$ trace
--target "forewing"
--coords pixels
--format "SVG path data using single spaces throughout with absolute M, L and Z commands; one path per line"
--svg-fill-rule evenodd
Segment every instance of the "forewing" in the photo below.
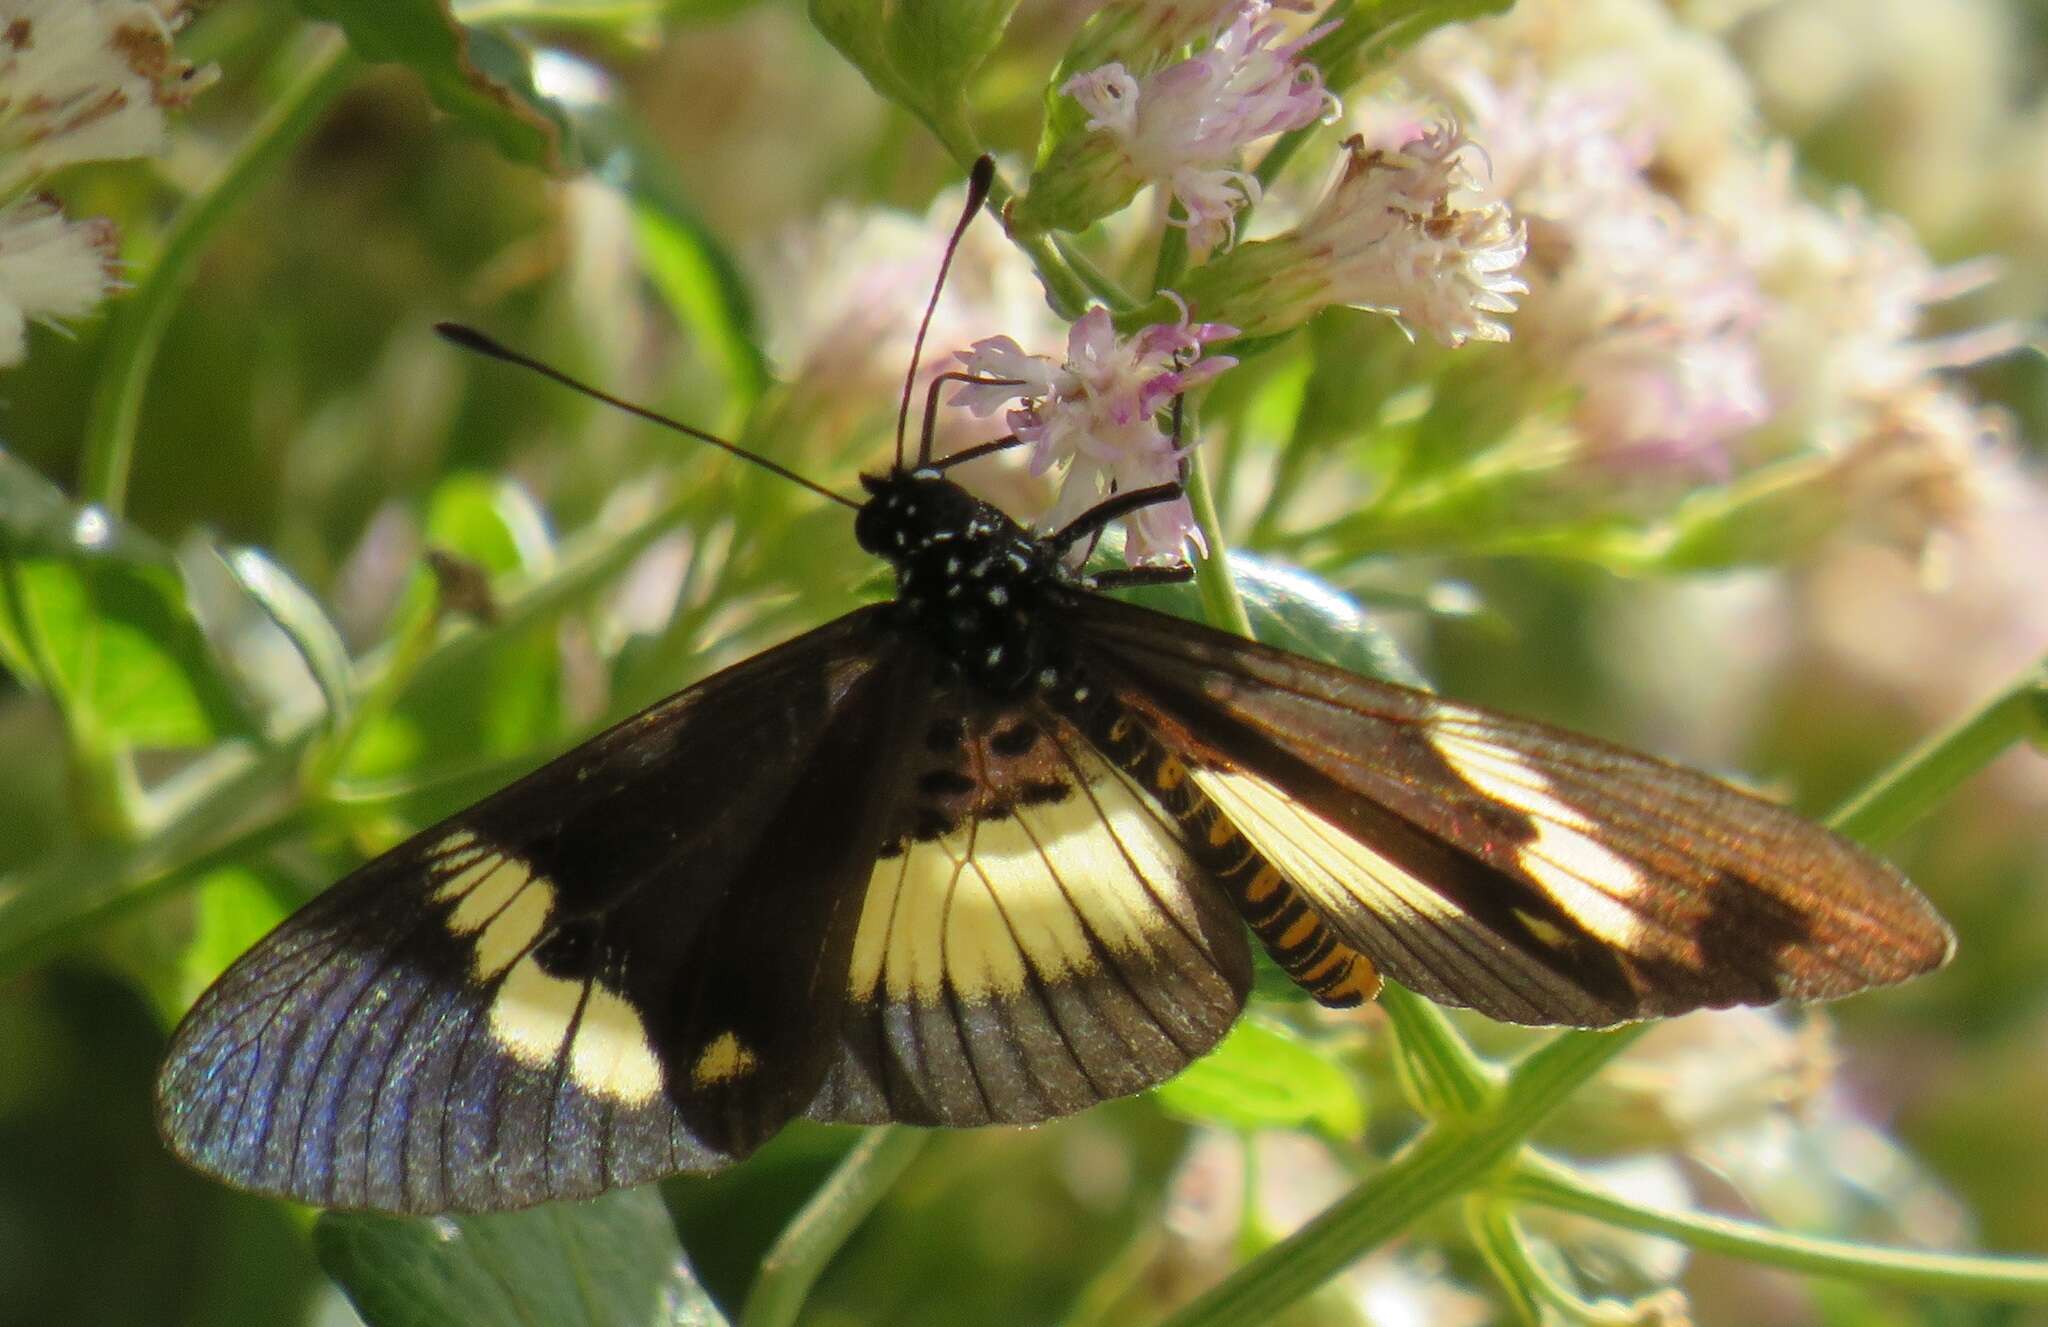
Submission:
M 942 692 L 919 720 L 920 749 L 894 802 L 899 808 L 869 879 L 842 990 L 841 1053 L 809 1113 L 826 1120 L 957 1125 L 1037 1122 L 1140 1090 L 1173 1075 L 1220 1039 L 1240 1011 L 1251 973 L 1243 927 L 1183 844 L 1183 831 L 1161 803 L 1093 746 L 1080 730 L 1038 701 L 989 702 Z
M 1205 794 L 1343 937 L 1397 980 L 1431 997 L 1517 1023 L 1595 1026 L 1707 1007 L 1828 998 L 1907 979 L 1945 962 L 1953 937 L 1931 907 L 1890 865 L 1788 810 L 1710 778 L 1609 744 L 1368 679 L 1113 600 L 1074 592 L 1068 607 L 1086 667 L 1100 672 L 1182 757 Z
M 323 1206 L 421 1212 L 510 1208 L 722 1165 L 754 1147 L 814 1095 L 830 1049 L 818 1035 L 822 969 L 840 962 L 876 848 L 880 809 L 872 783 L 846 784 L 847 771 L 893 760 L 889 714 L 906 686 L 895 638 L 865 609 L 687 689 L 366 865 L 285 921 L 203 995 L 176 1033 L 159 1085 L 159 1126 L 180 1156 L 238 1186 Z

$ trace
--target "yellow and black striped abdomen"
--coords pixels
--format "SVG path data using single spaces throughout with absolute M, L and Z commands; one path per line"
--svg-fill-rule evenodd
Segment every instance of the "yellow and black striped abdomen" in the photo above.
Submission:
M 1370 957 L 1343 942 L 1297 888 L 1247 840 L 1197 784 L 1183 761 L 1160 745 L 1136 719 L 1119 712 L 1099 719 L 1090 734 L 1109 758 L 1142 783 L 1179 822 L 1190 857 L 1221 886 L 1276 963 L 1320 1004 L 1331 1008 L 1352 1008 L 1376 997 L 1382 981 Z

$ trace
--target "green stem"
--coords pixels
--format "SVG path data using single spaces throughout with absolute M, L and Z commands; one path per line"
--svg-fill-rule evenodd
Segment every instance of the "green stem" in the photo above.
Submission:
M 1555 1303 L 1563 1296 L 1547 1271 L 1534 1256 L 1509 1206 L 1492 1196 L 1467 1195 L 1464 1214 L 1467 1232 L 1508 1297 L 1518 1319 L 1527 1327 L 1540 1327 L 1544 1303 Z
M 375 682 L 362 690 L 343 711 L 332 729 L 313 743 L 301 768 L 300 785 L 309 798 L 324 798 L 343 767 L 358 738 L 393 711 L 421 665 L 431 656 L 443 622 L 438 593 L 431 593 L 416 605 L 399 631 Z
M 1171 288 L 1185 270 L 1189 254 L 1187 230 L 1185 224 L 1174 224 L 1186 220 L 1186 212 L 1177 201 L 1171 206 L 1169 220 L 1160 239 L 1151 288 L 1156 293 Z
M 477 0 L 454 4 L 454 17 L 461 23 L 476 28 L 521 25 L 604 30 L 631 24 L 656 22 L 675 6 L 672 0 L 619 0 L 611 4 L 594 4 L 586 0 L 559 0 L 551 4 L 541 0 Z
M 284 58 L 305 68 L 267 110 L 216 182 L 189 200 L 171 224 L 158 260 L 112 317 L 84 438 L 83 498 L 117 514 L 124 510 L 142 399 L 162 339 L 186 285 L 218 226 L 272 176 L 275 167 L 310 130 L 356 71 L 339 37 L 322 37 L 310 58 L 302 47 L 293 46 Z
M 797 1322 L 809 1292 L 826 1265 L 926 1145 L 931 1135 L 927 1131 L 903 1126 L 888 1126 L 869 1130 L 838 1164 L 833 1173 L 786 1227 L 766 1256 L 738 1321 L 741 1327 L 788 1327 Z
M 1442 1008 L 1391 982 L 1383 988 L 1379 1000 L 1395 1031 L 1398 1070 L 1421 1115 L 1429 1120 L 1463 1120 L 1477 1116 L 1500 1100 L 1504 1077 L 1500 1069 L 1477 1054 L 1455 1028 Z
M 1945 732 L 1934 736 L 1867 785 L 1831 818 L 1832 826 L 1849 837 L 1874 845 L 1887 842 L 1926 814 L 1932 806 L 2012 746 L 2041 731 L 2043 707 L 2048 705 L 2048 657 L 2042 658 L 2008 688 Z
M 1212 492 L 1207 481 L 1202 448 L 1196 447 L 1189 456 L 1187 493 L 1197 525 L 1202 534 L 1208 553 L 1197 562 L 1197 585 L 1206 621 L 1211 625 L 1249 639 L 1254 636 L 1248 614 L 1230 574 L 1228 554 Z
M 1167 1320 L 1161 1327 L 1230 1327 L 1268 1319 L 1403 1230 L 1443 1200 L 1472 1190 L 1514 1154 L 1532 1130 L 1580 1085 L 1628 1045 L 1640 1028 L 1610 1032 L 1562 1034 L 1525 1059 L 1498 1105 L 1469 1126 L 1433 1126 L 1389 1164 L 1285 1240 L 1237 1270 L 1231 1277 Z
M 1139 304 L 1110 277 L 1104 273 L 1070 239 L 1056 234 L 1051 243 L 1065 262 L 1089 288 L 1094 298 L 1105 305 L 1115 314 L 1127 313 L 1137 308 Z
M 1817 1276 L 1838 1277 L 1916 1291 L 2014 1301 L 2048 1301 L 2048 1259 L 1949 1254 L 1877 1247 L 1853 1242 L 1794 1234 L 1751 1222 L 1696 1212 L 1673 1212 L 1640 1206 L 1607 1194 L 1563 1164 L 1526 1154 L 1497 1189 L 1501 1196 L 1592 1217 L 1620 1227 L 1676 1239 L 1693 1248 Z
M 1049 301 L 1055 313 L 1065 321 L 1077 321 L 1093 301 L 1089 286 L 1072 269 L 1061 252 L 1046 234 L 1013 234 L 1012 238 L 1033 262 L 1046 286 Z

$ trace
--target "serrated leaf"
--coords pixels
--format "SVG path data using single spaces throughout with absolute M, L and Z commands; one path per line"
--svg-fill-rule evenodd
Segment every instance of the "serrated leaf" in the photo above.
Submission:
M 1356 1137 L 1364 1128 L 1365 1106 L 1355 1080 L 1325 1052 L 1291 1031 L 1255 1017 L 1242 1020 L 1214 1051 L 1150 1094 L 1168 1112 L 1196 1121 L 1248 1131 L 1271 1128 L 1315 1128 L 1334 1137 Z
M 314 1234 L 319 1259 L 370 1327 L 499 1327 L 513 1323 L 546 1324 L 550 1327 L 723 1327 L 727 1321 L 697 1281 L 679 1245 L 667 1210 L 651 1186 L 580 1203 L 554 1203 L 525 1212 L 425 1219 L 328 1212 L 319 1217 Z
M 223 677 L 187 601 L 184 586 L 168 550 L 95 508 L 78 508 L 34 469 L 0 451 L 0 663 L 53 697 L 78 735 L 148 748 L 194 747 L 247 729 L 246 717 Z
M 437 108 L 486 134 L 508 157 L 556 172 L 561 168 L 559 130 L 537 107 L 485 73 L 471 55 L 471 32 L 459 23 L 444 0 L 295 0 L 300 11 L 310 18 L 336 23 L 345 33 L 352 49 L 364 61 L 402 63 L 420 76 Z
M 343 718 L 351 708 L 353 667 L 346 643 L 318 600 L 284 569 L 258 549 L 216 550 L 237 584 L 253 599 L 299 654 L 326 701 L 330 724 Z

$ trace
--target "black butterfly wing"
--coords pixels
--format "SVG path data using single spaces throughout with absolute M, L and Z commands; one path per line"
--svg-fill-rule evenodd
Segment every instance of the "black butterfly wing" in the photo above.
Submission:
M 238 1186 L 324 1206 L 418 1212 L 512 1208 L 725 1164 L 749 1151 L 813 1098 L 835 1050 L 826 1037 L 866 883 L 873 871 L 893 763 L 903 756 L 895 716 L 919 686 L 904 640 L 864 609 L 683 691 L 363 867 L 288 919 L 204 994 L 176 1033 L 159 1085 L 160 1127 L 175 1152 Z
M 1032 1122 L 1063 1115 L 1164 1081 L 1211 1047 L 1237 1018 L 1251 979 L 1243 929 L 1166 805 L 1039 697 L 1002 702 L 940 685 L 909 721 L 921 742 L 866 889 L 844 985 L 838 1058 L 809 1114 L 821 1120 L 963 1125 Z
M 1094 594 L 1064 593 L 1078 655 L 1186 766 L 1191 781 L 1336 935 L 1420 994 L 1516 1023 L 1596 1026 L 1708 1007 L 1828 998 L 1908 979 L 1946 961 L 1953 938 L 1930 904 L 1885 862 L 1796 814 L 1706 776 L 1588 738 L 1376 681 Z

